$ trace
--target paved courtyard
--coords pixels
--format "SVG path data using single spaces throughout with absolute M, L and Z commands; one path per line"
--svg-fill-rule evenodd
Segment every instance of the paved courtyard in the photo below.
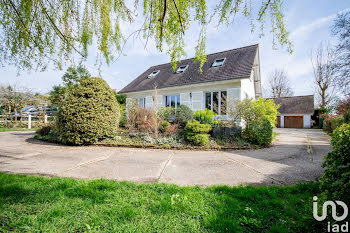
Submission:
M 15 173 L 51 176 L 59 176 L 89 179 L 98 178 L 104 178 L 122 181 L 123 180 L 147 183 L 159 182 L 172 183 L 182 185 L 198 185 L 205 186 L 217 184 L 233 185 L 246 184 L 258 185 L 273 184 L 281 185 L 318 179 L 324 171 L 321 167 L 322 159 L 331 148 L 329 136 L 320 130 L 312 129 L 275 129 L 279 134 L 273 145 L 269 148 L 256 150 L 210 151 L 166 150 L 119 148 L 90 146 L 84 147 L 70 147 L 42 142 L 32 139 L 34 132 L 0 132 L 0 171 Z

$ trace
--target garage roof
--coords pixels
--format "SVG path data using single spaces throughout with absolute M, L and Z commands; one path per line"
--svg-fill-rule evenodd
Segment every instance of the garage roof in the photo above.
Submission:
M 277 110 L 282 114 L 313 114 L 314 112 L 314 96 L 312 95 L 308 95 L 306 96 L 295 96 L 291 97 L 271 98 L 272 99 L 273 99 L 275 103 L 280 105 L 280 108 Z

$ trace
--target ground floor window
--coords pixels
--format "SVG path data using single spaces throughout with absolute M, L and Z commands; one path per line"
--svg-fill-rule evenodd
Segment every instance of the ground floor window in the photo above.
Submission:
M 165 103 L 167 107 L 172 107 L 177 108 L 180 104 L 180 95 L 173 95 L 171 96 L 166 96 L 165 99 Z
M 138 105 L 143 108 L 145 107 L 145 98 L 138 98 L 137 101 L 138 101 Z
M 227 101 L 227 97 L 226 99 L 227 93 L 226 91 L 219 91 L 217 92 L 209 92 L 205 93 L 205 108 L 209 109 L 215 112 L 216 114 L 221 115 L 226 115 Z

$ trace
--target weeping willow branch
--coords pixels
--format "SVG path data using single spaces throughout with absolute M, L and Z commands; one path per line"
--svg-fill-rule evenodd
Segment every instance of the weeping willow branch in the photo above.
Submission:
M 136 32 L 143 31 L 146 42 L 145 49 L 150 39 L 154 40 L 156 48 L 162 52 L 165 47 L 175 70 L 179 61 L 186 55 L 185 50 L 186 44 L 184 39 L 191 25 L 198 25 L 201 29 L 198 36 L 198 41 L 196 45 L 196 59 L 200 64 L 200 69 L 206 61 L 206 29 L 211 20 L 208 20 L 207 0 L 152 0 L 134 1 L 134 9 L 129 9 L 123 0 L 40 0 L 36 1 L 24 0 L 0 0 L 2 4 L 0 6 L 0 65 L 10 64 L 16 66 L 20 70 L 29 70 L 38 67 L 43 70 L 52 64 L 59 68 L 67 62 L 74 62 L 74 59 L 84 60 L 88 58 L 89 47 L 96 47 L 96 63 L 102 64 L 102 60 L 109 65 L 114 59 L 114 54 L 123 54 L 126 41 L 123 36 L 121 25 L 128 25 L 132 23 L 137 15 L 137 9 L 142 3 L 144 22 L 143 29 Z M 291 44 L 284 20 L 282 0 L 255 0 L 258 4 L 251 4 L 251 0 L 220 0 L 219 4 L 214 9 L 210 19 L 217 18 L 220 24 L 231 24 L 234 16 L 239 13 L 251 20 L 251 31 L 255 29 L 255 24 L 259 24 L 261 29 L 261 36 L 263 36 L 265 19 L 269 17 L 271 21 L 271 33 L 273 37 L 273 47 L 277 44 L 287 47 L 288 52 L 292 52 Z M 256 6 L 255 12 L 252 6 Z

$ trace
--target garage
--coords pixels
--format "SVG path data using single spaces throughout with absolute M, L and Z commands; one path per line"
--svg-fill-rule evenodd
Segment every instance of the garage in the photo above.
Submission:
M 271 98 L 275 103 L 279 105 L 277 118 L 276 121 L 276 127 L 281 128 L 311 128 L 312 125 L 311 116 L 314 112 L 314 98 L 313 94 L 308 96 L 293 96 L 289 97 Z
M 284 116 L 284 128 L 304 128 L 303 123 L 303 116 Z

